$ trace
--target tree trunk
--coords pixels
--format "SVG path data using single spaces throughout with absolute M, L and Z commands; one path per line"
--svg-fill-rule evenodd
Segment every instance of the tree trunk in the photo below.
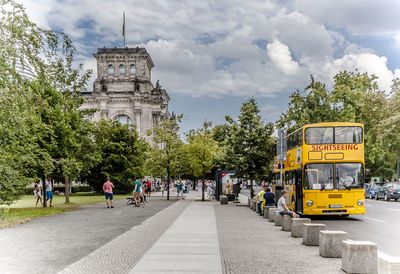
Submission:
M 168 168 L 167 170 L 167 200 L 169 200 L 170 188 L 170 173 Z
M 43 199 L 43 207 L 47 207 L 46 192 L 46 182 L 45 177 L 46 176 L 42 175 L 42 184 L 43 194 L 42 199 L 43 197 L 42 201 Z
M 196 186 L 197 180 L 195 177 L 195 180 L 193 182 L 193 190 L 196 190 Z
M 252 200 L 254 196 L 253 181 L 253 180 L 250 180 L 250 194 Z
M 203 172 L 203 176 L 202 189 L 202 201 L 205 201 L 205 192 L 204 194 L 205 186 L 205 175 Z
M 65 203 L 69 203 L 71 201 L 69 200 L 70 194 L 70 189 L 71 191 L 69 178 L 66 174 L 65 179 Z

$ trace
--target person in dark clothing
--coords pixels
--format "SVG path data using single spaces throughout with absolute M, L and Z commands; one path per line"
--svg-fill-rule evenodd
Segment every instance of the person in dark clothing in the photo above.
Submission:
M 265 206 L 275 206 L 275 197 L 274 192 L 273 194 L 269 188 L 267 188 L 265 194 L 264 192 L 264 196 Z

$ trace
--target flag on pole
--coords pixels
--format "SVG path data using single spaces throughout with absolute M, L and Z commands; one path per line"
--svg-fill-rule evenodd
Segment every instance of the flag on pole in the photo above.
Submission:
M 125 46 L 125 12 L 123 12 L 123 22 L 122 31 L 122 35 L 124 39 L 124 48 Z

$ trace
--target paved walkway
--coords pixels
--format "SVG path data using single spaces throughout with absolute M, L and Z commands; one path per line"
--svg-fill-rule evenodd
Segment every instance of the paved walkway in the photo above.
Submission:
M 198 201 L 202 193 L 191 192 L 184 200 L 180 200 L 171 205 L 171 202 L 157 200 L 166 207 L 139 225 L 129 227 L 123 231 L 115 231 L 113 240 L 105 240 L 100 237 L 88 239 L 95 242 L 96 248 L 82 257 L 71 262 L 71 258 L 66 260 L 61 256 L 57 257 L 58 261 L 65 266 L 61 268 L 44 269 L 40 267 L 42 263 L 40 255 L 50 250 L 42 246 L 35 248 L 26 244 L 30 235 L 19 234 L 23 239 L 14 239 L 18 244 L 13 246 L 5 239 L 0 237 L 0 244 L 8 244 L 12 252 L 11 257 L 7 252 L 7 248 L 1 245 L 0 273 L 55 273 L 62 269 L 61 273 L 201 273 L 341 273 L 341 259 L 327 259 L 319 256 L 318 247 L 310 247 L 302 245 L 302 239 L 291 238 L 290 233 L 281 231 L 281 227 L 276 226 L 256 214 L 247 207 L 247 199 L 241 199 L 242 204 L 232 204 L 224 205 L 209 201 L 204 202 Z M 85 244 L 71 240 L 72 235 L 81 233 L 78 226 L 70 228 L 66 222 L 62 222 L 56 217 L 69 216 L 63 214 L 43 219 L 40 233 L 44 235 L 46 230 L 48 238 L 61 238 L 60 245 L 69 251 L 79 253 L 79 248 L 84 248 Z M 109 223 L 94 224 L 92 220 L 84 222 L 84 218 L 80 218 L 81 228 L 85 232 L 91 230 L 98 236 L 110 235 L 109 231 L 101 230 L 101 225 Z M 29 268 L 20 263 L 20 268 L 7 268 L 7 259 L 17 261 L 26 256 L 30 259 L 31 252 L 38 260 L 36 266 L 28 259 Z M 91 215 L 97 210 L 104 220 L 116 214 L 106 215 L 108 211 L 98 205 L 89 211 Z M 121 204 L 121 212 L 142 212 L 147 209 L 131 208 L 123 209 Z M 50 223 L 59 229 L 55 234 Z M 13 252 L 20 249 L 21 253 Z M 91 219 L 86 212 L 86 218 Z M 20 227 L 28 227 L 29 224 Z M 75 218 L 73 224 L 77 222 Z
M 214 203 L 214 209 L 217 222 L 218 235 L 221 252 L 224 273 L 267 273 L 276 274 L 280 273 L 284 274 L 291 273 L 323 274 L 343 273 L 341 270 L 341 259 L 331 258 L 322 258 L 319 254 L 319 247 L 306 246 L 302 244 L 302 238 L 292 238 L 289 232 L 282 231 L 280 227 L 276 226 L 271 222 L 263 218 L 242 204 L 234 204 L 222 205 Z
M 61 270 L 100 248 L 136 226 L 140 226 L 145 220 L 170 206 L 176 202 L 175 196 L 171 201 L 162 200 L 158 197 L 152 197 L 148 206 L 137 208 L 128 204 L 123 200 L 115 202 L 116 207 L 112 209 L 105 208 L 105 203 L 100 203 L 95 205 L 85 206 L 78 210 L 65 212 L 61 214 L 34 219 L 28 223 L 10 228 L 0 229 L 0 273 L 55 273 Z M 182 208 L 178 207 L 171 212 L 167 211 L 164 216 L 170 223 L 161 221 L 157 224 L 160 234 L 149 232 L 140 239 L 142 245 L 147 245 L 144 251 L 151 247 L 154 242 L 182 212 L 185 204 Z
M 193 202 L 181 215 L 161 237 L 136 265 L 130 273 L 218 273 L 222 273 L 221 261 L 218 240 L 216 223 L 212 202 Z

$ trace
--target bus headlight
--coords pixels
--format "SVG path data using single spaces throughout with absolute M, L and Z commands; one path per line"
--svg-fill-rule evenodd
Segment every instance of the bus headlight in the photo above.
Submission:
M 308 200 L 310 201 L 307 201 L 307 206 L 311 207 L 313 205 L 313 201 L 312 200 Z
M 358 200 L 357 203 L 360 207 L 361 206 L 364 204 L 364 201 L 362 200 Z

